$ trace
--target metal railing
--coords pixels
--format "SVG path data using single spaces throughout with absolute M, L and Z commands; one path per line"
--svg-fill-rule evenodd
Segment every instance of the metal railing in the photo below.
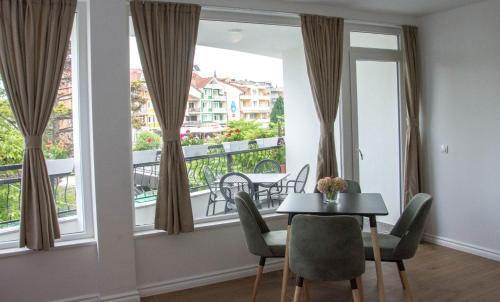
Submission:
M 21 209 L 20 201 L 21 199 L 21 188 L 22 166 L 21 164 L 8 165 L 0 166 L 0 229 L 19 225 Z M 74 172 L 68 172 L 48 175 L 52 186 L 52 191 L 57 207 L 58 216 L 61 217 L 71 216 L 76 214 L 76 193 L 74 184 Z
M 259 147 L 256 141 L 248 141 L 248 149 L 236 151 L 225 151 L 224 145 L 210 145 L 206 155 L 186 156 L 185 160 L 191 193 L 208 189 L 203 176 L 203 166 L 208 166 L 217 177 L 229 172 L 238 172 L 247 173 L 252 172 L 255 165 L 262 159 L 273 159 L 283 163 L 285 156 L 285 147 L 283 139 L 279 139 L 277 146 Z M 0 166 L 0 229 L 19 225 L 21 208 L 20 203 L 21 195 L 22 164 Z M 134 189 L 135 193 L 134 199 L 136 204 L 156 200 L 156 193 L 158 188 L 160 151 L 157 151 L 155 160 L 133 164 Z M 68 173 L 50 174 L 50 179 L 59 217 L 71 216 L 76 214 L 76 191 L 74 170 Z
M 279 162 L 284 162 L 285 154 L 285 148 L 284 141 L 280 138 L 278 145 L 274 146 L 259 148 L 258 144 L 254 141 L 249 141 L 247 150 L 233 151 L 226 152 L 223 145 L 209 145 L 207 155 L 189 156 L 185 157 L 187 171 L 189 182 L 190 191 L 195 192 L 209 189 L 208 188 L 203 175 L 203 166 L 208 166 L 216 176 L 221 176 L 229 172 L 238 172 L 247 173 L 252 172 L 256 164 L 263 159 L 273 159 Z M 157 159 L 153 162 L 134 164 L 134 171 L 135 201 L 138 203 L 154 201 L 156 196 L 156 191 L 158 187 L 159 169 L 159 153 Z

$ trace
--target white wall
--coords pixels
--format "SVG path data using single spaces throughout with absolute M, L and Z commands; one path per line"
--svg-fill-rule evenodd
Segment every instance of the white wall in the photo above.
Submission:
M 315 183 L 317 156 L 320 132 L 319 129 L 319 122 L 313 101 L 310 85 L 308 79 L 304 52 L 303 48 L 298 48 L 287 51 L 283 54 L 284 84 L 285 88 L 284 95 L 285 102 L 286 150 L 287 169 L 294 177 L 305 164 L 310 164 L 310 168 L 309 178 L 306 187 L 306 192 L 313 192 Z
M 500 1 L 488 1 L 425 17 L 421 19 L 420 34 L 423 87 L 422 122 L 425 187 L 434 197 L 434 201 L 428 229 L 429 239 L 500 260 L 500 220 L 498 216 L 500 209 L 500 139 L 500 33 Z M 440 154 L 440 147 L 443 143 L 449 145 L 449 154 Z
M 87 0 L 89 15 L 89 66 L 91 89 L 92 114 L 93 184 L 97 245 L 66 247 L 60 247 L 48 252 L 23 252 L 5 257 L 0 254 L 0 301 L 48 301 L 83 296 L 79 301 L 95 301 L 99 298 L 104 301 L 138 301 L 137 288 L 141 294 L 148 294 L 232 278 L 254 273 L 255 257 L 249 255 L 243 242 L 240 226 L 236 224 L 201 230 L 192 233 L 175 236 L 158 235 L 133 237 L 131 174 L 130 111 L 128 80 L 128 2 L 123 0 Z M 341 16 L 359 20 L 389 23 L 414 23 L 415 19 L 397 15 L 373 14 L 306 4 L 289 3 L 285 5 L 277 1 L 243 1 L 210 0 L 201 2 L 214 6 L 250 8 L 264 10 L 318 13 Z M 310 96 L 304 95 L 311 106 L 297 102 L 297 108 L 304 108 L 308 120 L 300 120 L 296 127 L 304 137 L 310 139 L 312 148 L 317 148 L 317 121 L 312 118 L 313 108 Z M 315 150 L 303 150 L 310 158 L 290 153 L 289 163 L 310 161 L 314 165 L 316 154 Z M 274 228 L 285 228 L 286 218 L 271 221 Z M 288 143 L 302 150 L 301 144 L 289 140 Z M 312 132 L 303 131 L 299 128 L 310 128 Z M 306 79 L 302 68 L 302 79 Z

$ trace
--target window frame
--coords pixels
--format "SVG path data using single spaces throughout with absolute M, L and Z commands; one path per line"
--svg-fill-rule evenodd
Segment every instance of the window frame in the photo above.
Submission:
M 264 11 L 250 11 L 244 10 L 226 9 L 218 7 L 207 7 L 203 6 L 201 12 L 200 17 L 200 21 L 217 21 L 224 22 L 247 23 L 262 25 L 275 25 L 280 26 L 301 27 L 299 14 Z M 195 226 L 210 223 L 225 223 L 228 221 L 239 217 L 237 213 L 232 213 L 230 214 L 226 214 L 200 218 L 195 218 L 194 221 Z M 140 225 L 136 225 L 136 208 L 134 203 L 133 205 L 134 209 L 133 213 L 134 217 L 134 232 L 138 233 L 150 231 L 154 229 L 154 224 Z M 276 215 L 276 208 L 271 209 L 266 209 L 258 211 L 263 215 Z M 204 191 L 190 193 L 192 198 L 203 194 L 208 194 L 208 190 Z M 204 89 L 201 98 L 205 100 L 206 92 Z M 202 100 L 201 105 L 201 110 L 203 110 L 206 104 Z M 203 121 L 203 114 L 201 114 L 201 121 Z M 206 97 L 207 101 L 210 98 Z M 207 102 L 209 105 L 210 101 Z
M 76 241 L 93 238 L 94 234 L 93 208 L 91 186 L 91 177 L 90 162 L 91 158 L 90 149 L 90 111 L 88 93 L 87 40 L 87 9 L 85 3 L 78 2 L 71 36 L 72 64 L 73 126 L 73 135 L 74 153 L 73 157 L 75 174 L 77 214 L 76 217 L 79 223 L 81 231 L 73 233 L 61 234 L 61 238 L 55 241 L 56 246 L 63 242 Z M 0 242 L 0 250 L 18 248 L 19 246 L 19 239 L 8 241 Z M 58 219 L 59 222 L 69 218 L 64 217 Z

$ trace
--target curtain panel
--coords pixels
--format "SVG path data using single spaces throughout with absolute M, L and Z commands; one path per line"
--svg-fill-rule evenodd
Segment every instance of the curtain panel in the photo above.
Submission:
M 301 15 L 301 26 L 305 52 L 309 80 L 316 110 L 320 123 L 320 132 L 321 132 L 319 144 L 316 175 L 317 179 L 327 176 L 338 176 L 338 164 L 336 159 L 336 155 L 334 133 L 334 123 L 338 112 L 342 70 L 343 48 L 344 19 L 340 18 L 311 15 Z
M 33 250 L 47 250 L 54 246 L 54 240 L 60 237 L 57 213 L 44 156 L 42 150 L 42 136 L 47 125 L 55 102 L 67 52 L 76 8 L 77 0 L 0 0 L 0 70 L 11 107 L 20 130 L 25 139 L 25 147 L 22 170 L 21 191 L 20 247 L 26 247 Z
M 199 21 L 201 7 L 197 5 L 140 1 L 136 0 L 130 3 L 133 22 L 141 61 L 147 85 L 153 104 L 154 109 L 162 131 L 163 143 L 160 164 L 160 173 L 155 216 L 155 228 L 167 231 L 170 235 L 182 232 L 190 232 L 194 230 L 193 219 L 187 172 L 180 142 L 180 131 L 184 118 L 190 86 Z
M 406 135 L 404 174 L 404 202 L 406 206 L 412 197 L 421 191 L 421 183 L 420 179 L 421 175 L 420 164 L 421 164 L 420 145 L 419 115 L 421 91 L 420 82 L 420 78 L 418 66 L 419 62 L 418 53 L 417 35 L 418 31 L 416 26 L 402 26 L 403 32 L 403 65 L 404 87 L 406 95 L 407 122 Z

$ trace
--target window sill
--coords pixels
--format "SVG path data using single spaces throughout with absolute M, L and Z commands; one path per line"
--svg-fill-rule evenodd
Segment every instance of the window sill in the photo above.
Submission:
M 199 231 L 215 229 L 223 228 L 238 225 L 241 223 L 238 217 L 234 218 L 215 221 L 198 223 L 195 223 L 194 230 L 195 232 Z M 149 229 L 151 230 L 147 230 L 137 231 L 134 235 L 134 239 L 141 239 L 165 235 L 166 233 L 165 231 L 153 229 Z M 269 214 L 263 215 L 264 221 L 270 221 L 286 217 L 288 216 L 284 214 L 273 213 Z
M 68 240 L 69 241 L 56 242 L 55 247 L 49 251 L 55 250 L 59 250 L 78 247 L 96 245 L 96 240 L 93 238 L 86 238 L 88 239 Z M 45 251 L 34 251 L 27 248 L 9 248 L 5 249 L 0 249 L 0 258 L 11 257 L 16 256 L 33 253 L 42 253 Z

